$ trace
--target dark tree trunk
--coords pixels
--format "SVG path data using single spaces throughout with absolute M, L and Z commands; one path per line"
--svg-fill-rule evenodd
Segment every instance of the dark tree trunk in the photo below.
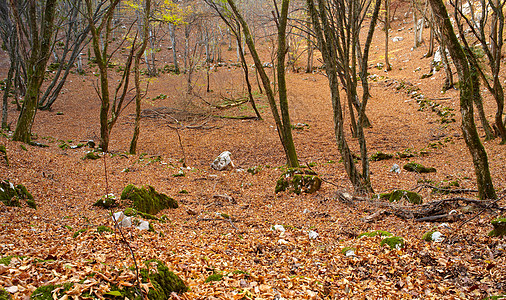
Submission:
M 31 54 L 27 64 L 27 76 L 28 78 L 27 89 L 21 111 L 13 137 L 13 141 L 21 141 L 29 144 L 31 137 L 31 131 L 38 105 L 40 89 L 42 85 L 47 64 L 51 51 L 56 3 L 56 0 L 47 0 L 43 9 L 44 13 L 44 17 L 41 21 L 40 32 L 40 37 L 39 35 L 37 15 L 37 9 L 35 1 L 31 0 L 28 7 L 29 12 L 28 19 L 31 35 Z
M 455 65 L 459 76 L 460 88 L 460 109 L 462 117 L 462 129 L 464 138 L 473 160 L 479 193 L 480 199 L 496 199 L 496 194 L 493 185 L 489 169 L 487 154 L 479 138 L 475 124 L 473 110 L 473 96 L 475 79 L 472 75 L 472 70 L 465 54 L 456 36 L 444 4 L 442 0 L 429 0 L 434 13 L 443 38 Z

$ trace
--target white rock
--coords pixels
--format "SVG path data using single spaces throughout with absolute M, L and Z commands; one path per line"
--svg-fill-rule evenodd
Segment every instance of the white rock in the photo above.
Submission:
M 401 36 L 397 36 L 393 38 L 392 41 L 395 42 L 402 41 L 404 38 Z
M 395 164 L 394 164 L 390 170 L 390 172 L 394 172 L 398 174 L 402 173 L 401 172 L 401 169 L 399 165 Z
M 275 225 L 273 226 L 274 230 L 284 232 L 285 230 L 284 226 L 282 225 Z
M 148 221 L 142 220 L 138 226 L 136 228 L 140 230 L 148 230 L 149 228 L 149 223 Z
M 350 249 L 346 251 L 345 254 L 346 257 L 353 256 L 355 256 L 355 251 L 354 249 Z
M 279 239 L 278 242 L 280 244 L 285 244 L 283 245 L 289 244 L 289 242 L 283 239 Z
M 309 237 L 309 239 L 316 239 L 319 235 L 317 232 L 313 231 L 309 231 L 308 235 Z
M 431 239 L 435 242 L 441 242 L 443 241 L 443 237 L 441 233 L 437 231 L 434 231 L 436 232 L 432 233 Z
M 448 223 L 442 223 L 437 227 L 441 228 L 446 229 L 451 229 L 451 228 Z
M 120 211 L 113 214 L 112 218 L 113 220 L 113 222 L 117 222 L 119 227 L 124 227 L 126 228 L 131 227 L 132 224 L 131 219 L 130 217 L 125 216 L 123 212 Z
M 212 168 L 219 171 L 224 170 L 230 168 L 234 168 L 234 165 L 230 157 L 231 153 L 228 151 L 224 151 L 215 159 L 211 165 Z
M 11 286 L 4 289 L 6 290 L 6 291 L 13 294 L 18 292 L 19 289 L 18 286 Z

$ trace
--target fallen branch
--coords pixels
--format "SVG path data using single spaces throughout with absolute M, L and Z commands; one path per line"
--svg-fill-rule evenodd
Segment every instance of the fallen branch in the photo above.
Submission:
M 429 188 L 447 193 L 477 193 L 478 191 L 479 190 L 469 189 L 459 189 L 443 188 L 427 184 L 423 184 L 416 187 L 413 189 L 422 188 Z

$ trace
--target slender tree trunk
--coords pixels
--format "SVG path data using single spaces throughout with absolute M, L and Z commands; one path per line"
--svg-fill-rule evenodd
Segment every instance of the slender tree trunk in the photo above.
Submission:
M 147 46 L 148 38 L 149 22 L 149 18 L 151 6 L 151 0 L 145 0 L 144 15 L 142 35 L 142 42 L 140 48 L 137 50 L 134 63 L 135 89 L 136 94 L 135 95 L 136 111 L 135 118 L 134 131 L 132 139 L 130 145 L 129 154 L 136 154 L 137 143 L 140 132 L 141 106 L 141 98 L 140 75 L 140 62 L 143 54 Z M 139 23 L 141 20 L 138 20 Z
M 51 49 L 53 34 L 54 20 L 57 0 L 47 0 L 43 9 L 44 11 L 42 23 L 40 31 L 41 37 L 38 36 L 37 21 L 37 9 L 34 1 L 29 1 L 29 22 L 30 30 L 32 35 L 31 40 L 32 46 L 30 58 L 27 65 L 28 79 L 27 89 L 21 111 L 13 137 L 13 141 L 21 141 L 29 144 L 31 137 L 31 130 L 36 114 L 40 91 L 43 81 L 47 62 L 51 53 Z
M 386 71 L 390 71 L 392 68 L 389 62 L 389 39 L 390 19 L 390 0 L 385 0 L 385 28 L 384 26 L 385 34 L 385 59 Z
M 459 76 L 460 88 L 460 109 L 462 117 L 462 129 L 464 138 L 473 160 L 479 193 L 480 199 L 496 199 L 497 197 L 493 185 L 489 169 L 487 154 L 479 138 L 474 121 L 473 106 L 473 87 L 475 84 L 470 65 L 462 48 L 456 36 L 446 10 L 446 8 L 442 0 L 429 0 L 441 32 L 457 70 Z
M 1 128 L 7 131 L 8 127 L 7 119 L 8 115 L 8 97 L 11 90 L 12 85 L 12 81 L 15 67 L 14 62 L 11 61 L 11 65 L 8 72 L 7 80 L 4 92 L 3 99 L 2 113 Z
M 176 42 L 176 38 L 175 25 L 173 24 L 169 24 L 170 37 L 172 50 L 173 57 L 174 69 L 176 74 L 179 74 L 180 72 L 179 66 L 177 58 Z

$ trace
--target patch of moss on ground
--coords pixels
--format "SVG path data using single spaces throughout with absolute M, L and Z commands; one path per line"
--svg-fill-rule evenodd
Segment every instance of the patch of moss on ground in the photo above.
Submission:
M 206 278 L 205 282 L 208 283 L 214 281 L 221 281 L 223 278 L 223 274 L 221 273 L 215 273 L 211 275 Z
M 21 184 L 15 186 L 7 180 L 2 180 L 4 181 L 0 181 L 0 201 L 4 203 L 7 206 L 11 206 L 20 207 L 21 205 L 19 200 L 22 199 L 26 201 L 29 207 L 34 208 L 36 207 L 35 202 L 32 195 L 30 194 L 25 186 Z
M 292 192 L 299 195 L 303 192 L 308 193 L 313 193 L 319 190 L 321 186 L 321 180 L 319 176 L 313 171 L 308 169 L 302 168 L 288 168 L 279 178 L 276 184 L 275 193 L 283 191 L 287 191 Z
M 352 247 L 346 247 L 341 250 L 341 254 L 346 255 L 347 252 L 351 250 L 354 250 L 352 251 L 356 252 L 356 248 Z
M 53 300 L 53 294 L 52 292 L 56 289 L 60 289 L 55 293 L 56 299 L 59 299 L 65 295 L 66 295 L 65 291 L 68 291 L 73 288 L 74 284 L 72 283 L 65 283 L 63 284 L 53 285 L 49 285 L 38 287 L 32 294 L 30 298 L 30 299 L 35 300 Z
M 81 229 L 77 231 L 73 234 L 73 238 L 75 238 L 81 234 L 82 233 L 86 231 L 88 229 Z
M 414 162 L 410 162 L 406 164 L 402 167 L 407 171 L 411 172 L 424 173 L 431 173 L 436 172 L 436 169 L 432 167 L 426 167 L 420 164 Z
M 494 228 L 488 235 L 491 236 L 505 236 L 506 234 L 506 218 L 498 218 L 491 221 L 491 223 Z
M 148 298 L 155 300 L 162 300 L 169 299 L 172 292 L 178 293 L 179 294 L 188 291 L 188 287 L 184 283 L 178 276 L 168 269 L 168 268 L 163 262 L 156 260 L 150 260 L 145 262 L 146 268 L 141 269 L 141 274 L 143 282 L 147 282 L 149 278 L 149 280 L 153 286 L 153 289 L 150 289 L 148 293 Z
M 84 160 L 88 159 L 89 160 L 95 160 L 100 158 L 102 157 L 98 154 L 92 151 L 88 152 L 82 159 Z
M 106 209 L 117 206 L 116 199 L 116 198 L 114 195 L 110 194 L 103 196 L 94 203 L 93 206 L 105 208 Z
M 0 288 L 0 300 L 11 300 L 12 298 L 12 296 L 6 291 L 2 288 Z
M 397 202 L 401 200 L 401 199 L 405 199 L 409 202 L 415 204 L 422 204 L 423 202 L 422 196 L 415 192 L 403 190 L 395 190 L 390 193 L 386 193 L 380 194 L 379 193 L 378 198 L 382 199 L 386 199 L 390 202 Z
M 98 226 L 96 230 L 97 232 L 101 234 L 101 233 L 108 232 L 112 233 L 113 231 L 110 227 L 106 226 Z
M 379 230 L 375 230 L 377 231 L 372 231 L 359 234 L 357 238 L 360 238 L 365 236 L 368 237 L 384 236 L 386 237 L 393 236 L 392 234 L 387 231 Z
M 7 266 L 9 265 L 11 261 L 14 256 L 6 256 L 1 258 L 0 259 L 0 264 L 5 264 L 3 265 Z
M 373 161 L 378 161 L 387 160 L 393 158 L 393 155 L 391 154 L 384 153 L 380 151 L 377 152 L 371 155 L 370 160 Z
M 121 199 L 126 200 L 132 200 L 132 206 L 139 212 L 148 214 L 153 215 L 164 209 L 169 208 L 178 208 L 178 202 L 164 194 L 156 192 L 152 186 L 147 185 L 141 188 L 136 187 L 130 184 L 125 187 L 121 195 Z
M 405 243 L 403 238 L 402 237 L 392 236 L 393 237 L 388 237 L 383 239 L 380 244 L 382 246 L 387 245 L 392 249 L 400 249 L 404 247 Z

